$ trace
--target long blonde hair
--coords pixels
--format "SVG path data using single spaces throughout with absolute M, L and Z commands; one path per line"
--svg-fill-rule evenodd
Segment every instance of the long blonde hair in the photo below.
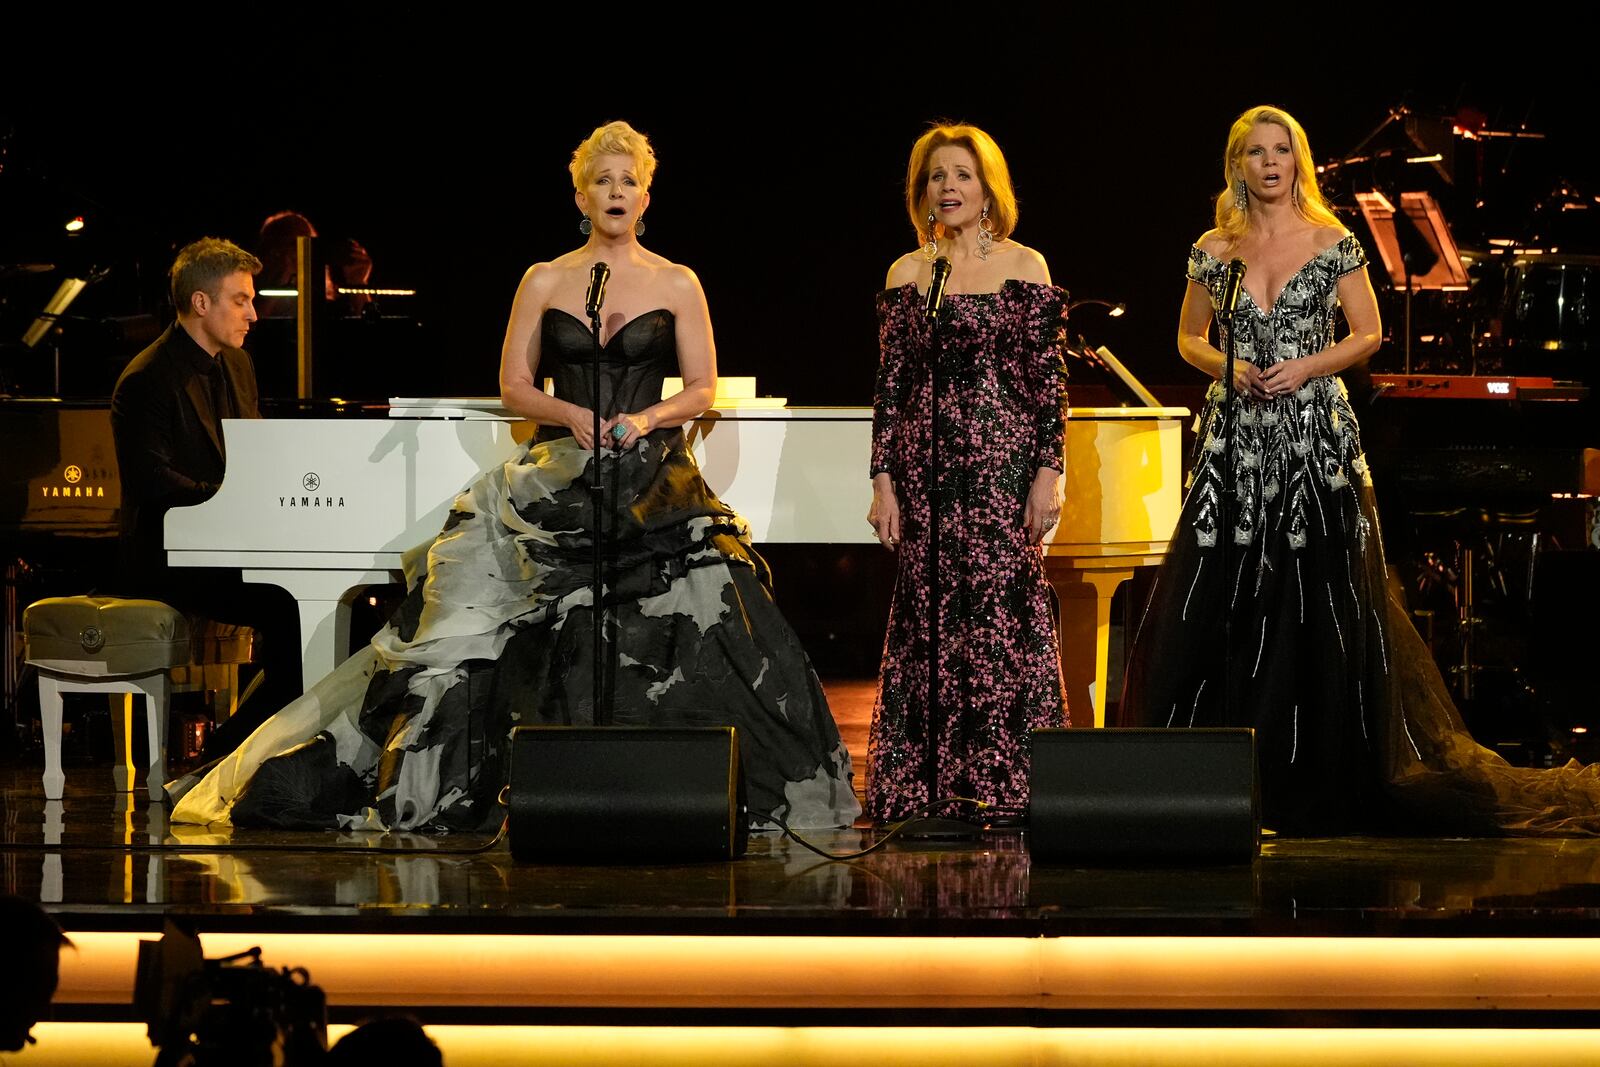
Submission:
M 1258 125 L 1271 124 L 1280 126 L 1288 132 L 1291 150 L 1295 163 L 1294 201 L 1299 214 L 1308 221 L 1320 225 L 1342 225 L 1330 208 L 1317 183 L 1313 158 L 1304 129 L 1290 114 L 1280 108 L 1264 105 L 1251 108 L 1242 113 L 1232 125 L 1226 147 L 1224 163 L 1224 187 L 1215 201 L 1215 229 L 1230 245 L 1242 238 L 1249 226 L 1249 212 L 1237 205 L 1237 185 L 1243 178 L 1242 162 L 1246 140 Z
M 906 206 L 920 243 L 926 243 L 932 237 L 927 217 L 931 209 L 927 186 L 931 157 L 935 149 L 948 145 L 964 147 L 973 154 L 980 184 L 991 203 L 989 216 L 994 240 L 1005 239 L 1015 230 L 1018 217 L 1018 207 L 1007 164 L 999 147 L 992 137 L 977 127 L 965 124 L 934 124 L 914 144 L 908 165 L 906 184 Z M 943 227 L 935 222 L 932 228 L 936 233 Z

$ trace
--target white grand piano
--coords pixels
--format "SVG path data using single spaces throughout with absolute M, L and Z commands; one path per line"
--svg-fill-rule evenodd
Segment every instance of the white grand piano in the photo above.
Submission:
M 217 495 L 201 505 L 169 511 L 164 540 L 171 565 L 240 568 L 245 581 L 283 586 L 298 601 L 306 687 L 332 669 L 349 644 L 350 605 L 364 587 L 393 581 L 403 553 L 436 535 L 457 492 L 487 468 L 508 458 L 532 430 L 490 399 L 395 399 L 387 419 L 224 420 L 223 429 L 230 469 Z M 1067 473 L 1061 522 L 1047 540 L 1047 571 L 1060 599 L 1062 663 L 1074 725 L 1103 725 L 1111 595 L 1137 568 L 1159 562 L 1179 512 L 1182 408 L 1072 408 L 1067 425 Z M 693 450 L 709 486 L 750 522 L 756 543 L 872 543 L 868 523 L 871 408 L 779 406 L 719 398 L 718 406 L 689 427 Z

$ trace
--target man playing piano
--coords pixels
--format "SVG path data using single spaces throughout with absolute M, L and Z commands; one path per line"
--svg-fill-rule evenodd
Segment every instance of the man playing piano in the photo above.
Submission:
M 261 269 L 260 260 L 227 240 L 207 237 L 186 245 L 169 271 L 177 321 L 126 366 L 116 385 L 112 405 L 112 425 L 122 485 L 121 540 L 122 585 L 128 593 L 165 601 L 188 614 L 253 627 L 257 636 L 257 660 L 264 668 L 263 681 L 246 706 L 212 735 L 205 752 L 208 759 L 226 754 L 267 717 L 300 694 L 296 608 L 286 593 L 275 587 L 244 584 L 236 571 L 167 567 L 163 541 L 164 517 L 169 508 L 199 504 L 215 494 L 225 473 L 222 418 L 260 418 L 256 378 L 250 356 L 240 347 L 255 318 L 253 275 Z

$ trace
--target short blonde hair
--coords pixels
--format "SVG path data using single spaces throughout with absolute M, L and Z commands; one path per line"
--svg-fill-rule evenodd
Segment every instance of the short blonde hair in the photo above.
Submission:
M 1311 222 L 1321 225 L 1343 226 L 1330 208 L 1317 183 L 1315 165 L 1304 129 L 1290 114 L 1280 108 L 1264 105 L 1248 109 L 1238 117 L 1231 128 L 1225 151 L 1224 188 L 1216 199 L 1215 220 L 1217 232 L 1231 244 L 1237 242 L 1249 227 L 1248 211 L 1239 207 L 1237 201 L 1237 183 L 1243 179 L 1243 159 L 1246 141 L 1256 127 L 1263 124 L 1279 125 L 1288 132 L 1292 157 L 1296 163 L 1294 197 L 1299 215 Z
M 977 127 L 964 124 L 934 124 L 914 144 L 908 166 L 906 182 L 906 206 L 920 243 L 925 243 L 943 229 L 940 224 L 929 225 L 930 203 L 927 186 L 932 154 L 938 148 L 949 145 L 964 147 L 974 156 L 980 183 L 986 196 L 991 201 L 989 216 L 995 239 L 1004 239 L 1014 231 L 1018 220 L 1018 205 L 1005 158 L 993 138 Z
M 569 167 L 575 190 L 582 191 L 593 178 L 598 157 L 605 155 L 629 155 L 634 161 L 636 176 L 642 188 L 649 189 L 656 167 L 656 157 L 647 137 L 624 121 L 613 121 L 596 128 L 574 151 Z

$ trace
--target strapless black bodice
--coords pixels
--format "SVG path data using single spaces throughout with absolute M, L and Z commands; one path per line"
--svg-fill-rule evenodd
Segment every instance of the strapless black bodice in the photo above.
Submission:
M 550 308 L 542 317 L 539 373 L 553 378 L 557 397 L 585 407 L 597 408 L 604 419 L 622 411 L 639 412 L 660 400 L 664 378 L 679 374 L 675 337 L 675 316 L 667 309 L 650 310 L 629 321 L 601 347 L 600 382 L 596 404 L 593 361 L 596 343 L 587 323 L 560 309 Z M 564 432 L 563 428 L 547 427 L 551 432 Z

